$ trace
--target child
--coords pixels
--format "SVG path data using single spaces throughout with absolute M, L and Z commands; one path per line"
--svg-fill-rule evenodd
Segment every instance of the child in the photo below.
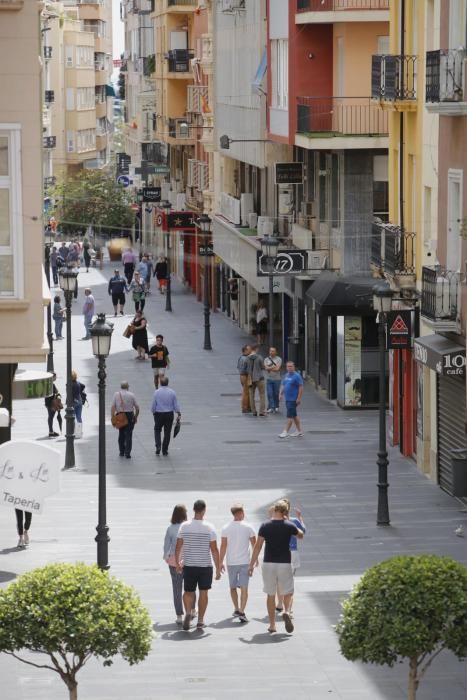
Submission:
M 54 296 L 53 314 L 53 318 L 55 323 L 55 330 L 56 340 L 63 339 L 62 332 L 64 310 L 61 304 L 60 296 Z

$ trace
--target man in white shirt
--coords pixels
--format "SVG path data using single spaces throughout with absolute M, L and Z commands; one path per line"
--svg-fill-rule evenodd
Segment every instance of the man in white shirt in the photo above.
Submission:
M 190 521 L 182 523 L 178 532 L 175 554 L 176 568 L 178 573 L 183 572 L 184 589 L 183 600 L 185 611 L 185 616 L 183 622 L 183 630 L 189 630 L 195 599 L 195 593 L 197 586 L 199 590 L 197 629 L 205 628 L 204 616 L 208 603 L 208 591 L 211 587 L 213 576 L 212 559 L 216 567 L 216 580 L 220 579 L 221 575 L 216 531 L 212 525 L 204 520 L 206 509 L 206 503 L 200 499 L 193 504 L 194 518 Z M 180 564 L 183 549 L 183 566 Z
M 256 541 L 256 533 L 252 526 L 244 520 L 245 516 L 243 504 L 235 504 L 230 508 L 234 519 L 223 527 L 221 537 L 220 562 L 221 572 L 225 571 L 223 563 L 227 552 L 227 565 L 231 597 L 234 605 L 233 616 L 239 618 L 241 622 L 247 622 L 245 611 L 248 598 L 250 547 L 254 548 Z M 240 604 L 238 596 L 238 589 L 240 589 Z

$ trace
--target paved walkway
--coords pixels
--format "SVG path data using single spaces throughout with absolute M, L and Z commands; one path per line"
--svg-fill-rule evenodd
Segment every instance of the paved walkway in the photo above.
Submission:
M 466 540 L 456 537 L 453 530 L 462 522 L 467 527 L 467 515 L 460 505 L 418 474 L 414 464 L 391 451 L 390 490 L 391 528 L 375 526 L 376 488 L 377 413 L 373 412 L 343 412 L 308 388 L 302 410 L 304 439 L 278 440 L 284 421 L 282 415 L 259 419 L 241 414 L 236 359 L 246 336 L 220 313 L 212 316 L 213 353 L 203 351 L 203 309 L 190 293 L 175 285 L 172 315 L 164 311 L 165 299 L 156 293 L 149 297 L 146 308 L 151 336 L 162 331 L 172 356 L 171 384 L 178 392 L 183 414 L 183 427 L 167 458 L 155 457 L 151 416 L 152 376 L 149 362 L 136 362 L 123 332 L 131 316 L 115 319 L 111 356 L 108 361 L 108 396 L 127 378 L 142 404 L 142 414 L 135 431 L 133 460 L 120 460 L 116 446 L 116 433 L 108 423 L 108 509 L 111 572 L 135 586 L 150 609 L 157 631 L 151 654 L 143 664 L 132 668 L 119 661 L 109 670 L 92 661 L 80 674 L 80 697 L 89 700 L 192 700 L 269 699 L 275 691 L 294 700 L 401 700 L 406 697 L 406 669 L 380 669 L 349 663 L 340 656 L 332 626 L 338 617 L 340 600 L 368 566 L 393 554 L 423 552 L 445 553 L 467 563 Z M 250 521 L 257 526 L 266 516 L 269 504 L 284 493 L 302 508 L 309 531 L 301 546 L 302 565 L 296 580 L 296 633 L 268 636 L 259 571 L 253 578 L 248 612 L 251 622 L 243 626 L 230 618 L 231 606 L 226 577 L 214 585 L 206 618 L 208 625 L 204 633 L 179 631 L 174 624 L 169 575 L 161 557 L 163 536 L 174 504 L 204 497 L 208 505 L 208 518 L 219 530 L 229 518 L 229 505 L 243 500 Z M 78 340 L 82 335 L 81 292 L 73 320 L 73 363 L 86 387 L 90 406 L 84 409 L 84 438 L 76 443 L 77 469 L 61 474 L 61 493 L 49 499 L 44 516 L 34 518 L 29 549 L 17 551 L 13 512 L 0 508 L 0 583 L 36 566 L 55 561 L 95 561 L 95 526 L 97 522 L 97 364 L 89 343 Z M 58 700 L 66 697 L 66 688 L 52 672 L 36 670 L 0 654 L 1 700 Z M 467 693 L 467 665 L 447 654 L 437 659 L 420 689 L 419 700 L 465 700 Z M 16 403 L 14 437 L 47 440 L 46 412 L 41 401 Z M 106 288 L 110 266 L 79 275 L 92 288 L 100 311 L 113 312 Z M 65 342 L 55 344 L 55 363 L 60 387 L 65 394 Z M 54 442 L 64 452 L 63 438 Z

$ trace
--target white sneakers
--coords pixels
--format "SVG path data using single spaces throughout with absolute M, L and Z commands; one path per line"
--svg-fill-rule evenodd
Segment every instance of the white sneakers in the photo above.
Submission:
M 288 432 L 284 430 L 278 437 L 284 439 L 282 438 L 295 437 L 301 437 L 303 436 L 303 432 L 299 432 L 289 433 Z
M 298 432 L 298 431 L 294 433 L 290 433 L 290 437 L 301 437 L 303 436 L 303 432 Z

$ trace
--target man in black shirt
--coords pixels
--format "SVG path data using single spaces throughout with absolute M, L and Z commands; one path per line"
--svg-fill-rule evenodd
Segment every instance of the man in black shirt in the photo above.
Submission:
M 283 618 L 287 632 L 291 633 L 294 629 L 290 611 L 294 589 L 294 582 L 291 561 L 290 538 L 294 535 L 301 540 L 303 533 L 293 523 L 286 519 L 288 511 L 287 504 L 283 501 L 279 501 L 274 504 L 272 519 L 260 525 L 257 541 L 251 557 L 248 575 L 252 576 L 255 566 L 264 543 L 266 543 L 262 568 L 263 582 L 263 589 L 267 596 L 267 608 L 269 619 L 269 626 L 268 631 L 272 633 L 276 632 L 275 619 L 276 612 L 275 607 L 275 600 L 276 592 L 283 596 L 284 604 Z
M 159 334 L 156 337 L 156 343 L 149 350 L 148 355 L 151 359 L 154 377 L 154 385 L 157 390 L 159 386 L 159 379 L 165 375 L 170 363 L 168 348 L 163 343 L 163 336 Z
M 125 291 L 128 291 L 124 277 L 120 277 L 119 269 L 114 269 L 114 276 L 109 280 L 108 291 L 109 295 L 111 295 L 114 308 L 115 316 L 117 316 L 118 304 L 120 304 L 120 314 L 124 316 L 125 295 Z

